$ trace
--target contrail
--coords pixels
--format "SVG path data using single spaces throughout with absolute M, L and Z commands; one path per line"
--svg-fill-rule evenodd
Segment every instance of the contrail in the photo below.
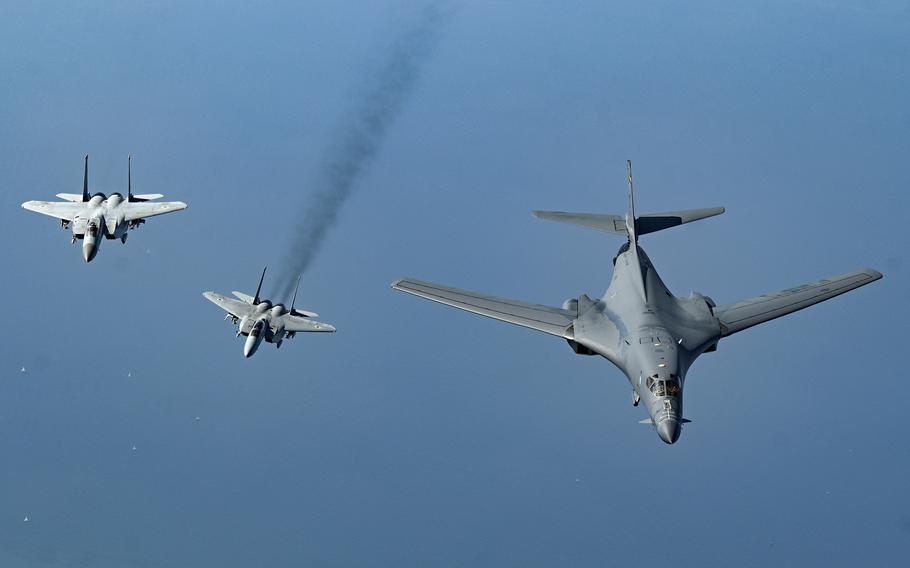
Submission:
M 433 51 L 448 14 L 439 3 L 433 3 L 423 9 L 418 16 L 395 40 L 374 74 L 368 78 L 362 94 L 344 118 L 326 155 L 317 169 L 315 179 L 300 223 L 296 230 L 284 262 L 280 269 L 275 298 L 289 298 L 296 284 L 297 276 L 307 271 L 329 232 L 337 222 L 342 208 L 350 196 L 355 192 L 382 145 L 390 128 L 419 81 L 423 64 Z

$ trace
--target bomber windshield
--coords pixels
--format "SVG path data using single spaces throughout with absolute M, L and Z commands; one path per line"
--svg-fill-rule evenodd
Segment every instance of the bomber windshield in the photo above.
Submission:
M 656 374 L 647 379 L 646 384 L 647 387 L 655 397 L 670 397 L 679 395 L 680 391 L 680 384 L 677 376 L 672 374 L 670 376 L 670 380 L 659 380 Z

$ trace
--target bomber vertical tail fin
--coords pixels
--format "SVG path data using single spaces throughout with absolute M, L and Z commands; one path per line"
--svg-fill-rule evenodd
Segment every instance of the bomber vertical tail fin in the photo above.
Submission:
M 634 203 L 634 194 L 632 170 L 632 165 L 631 160 L 627 160 L 627 165 L 629 192 L 629 209 L 626 216 L 626 231 L 627 231 L 630 244 L 633 247 L 637 245 L 636 219 Z
M 84 177 L 82 197 L 82 201 L 86 202 L 90 200 L 90 197 L 88 189 L 88 161 L 89 157 L 86 153 L 84 160 L 85 160 L 84 167 Z

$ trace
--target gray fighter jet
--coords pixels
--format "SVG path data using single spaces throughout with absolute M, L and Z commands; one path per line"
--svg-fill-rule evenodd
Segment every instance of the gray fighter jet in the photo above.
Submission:
M 565 339 L 576 354 L 604 356 L 622 371 L 631 383 L 633 406 L 643 401 L 650 417 L 642 422 L 653 424 L 660 438 L 669 445 L 679 438 L 682 424 L 689 421 L 683 417 L 682 394 L 687 371 L 700 354 L 716 350 L 719 340 L 748 328 L 821 302 L 879 279 L 883 276 L 873 269 L 864 269 L 730 304 L 718 306 L 708 297 L 695 293 L 686 298 L 677 298 L 667 289 L 638 241 L 638 236 L 724 213 L 724 208 L 700 209 L 635 216 L 631 163 L 628 162 L 629 210 L 626 216 L 599 214 L 534 211 L 538 218 L 574 224 L 628 237 L 614 258 L 614 274 L 605 295 L 597 301 L 585 295 L 567 301 L 559 308 L 504 299 L 408 278 L 397 280 L 391 285 L 395 289 L 478 314 L 547 333 Z
M 25 209 L 60 219 L 62 228 L 66 229 L 72 226 L 72 243 L 82 239 L 83 258 L 88 263 L 97 255 L 102 236 L 109 240 L 119 239 L 125 245 L 129 230 L 135 229 L 145 223 L 145 218 L 181 210 L 188 206 L 182 202 L 150 202 L 164 196 L 160 194 L 145 194 L 133 195 L 131 188 L 131 156 L 128 161 L 128 193 L 126 197 L 117 192 L 107 196 L 102 193 L 89 194 L 88 186 L 88 154 L 85 158 L 83 190 L 81 194 L 61 193 L 56 195 L 65 202 L 29 201 L 22 204 Z
M 266 270 L 264 269 L 254 297 L 238 291 L 231 292 L 238 300 L 212 291 L 203 292 L 203 296 L 228 313 L 225 319 L 235 324 L 239 323 L 237 336 L 246 335 L 243 353 L 247 358 L 253 355 L 264 340 L 280 348 L 284 339 L 289 339 L 301 332 L 335 332 L 336 328 L 331 325 L 307 318 L 318 317 L 316 313 L 294 308 L 300 281 L 298 280 L 290 309 L 279 303 L 274 304 L 270 301 L 259 298 Z

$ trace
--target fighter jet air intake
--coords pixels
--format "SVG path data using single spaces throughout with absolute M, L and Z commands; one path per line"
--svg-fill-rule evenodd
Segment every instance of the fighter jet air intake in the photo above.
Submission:
M 661 279 L 638 240 L 639 236 L 724 213 L 723 207 L 640 215 L 635 214 L 631 162 L 628 162 L 629 208 L 625 217 L 619 215 L 534 211 L 537 218 L 573 224 L 628 237 L 613 259 L 614 271 L 611 282 L 602 299 L 592 299 L 586 295 L 566 300 L 560 308 L 514 301 L 407 278 L 392 282 L 395 289 L 477 314 L 540 331 L 565 339 L 577 355 L 601 355 L 619 368 L 631 382 L 633 406 L 643 402 L 649 416 L 643 423 L 653 424 L 662 441 L 672 445 L 679 438 L 682 425 L 688 421 L 683 415 L 683 390 L 687 371 L 699 355 L 716 350 L 719 340 L 753 326 L 802 309 L 880 279 L 883 274 L 867 268 L 729 304 L 717 305 L 708 297 L 695 293 L 683 299 L 673 296 Z
M 60 219 L 62 228 L 66 229 L 72 226 L 72 243 L 82 239 L 83 258 L 88 263 L 97 255 L 103 237 L 109 240 L 119 239 L 125 245 L 129 230 L 135 229 L 145 223 L 145 218 L 182 210 L 188 206 L 184 202 L 151 202 L 164 196 L 160 194 L 145 194 L 133 195 L 131 187 L 131 156 L 128 161 L 128 191 L 126 196 L 116 192 L 108 196 L 103 193 L 90 194 L 88 183 L 88 154 L 85 158 L 83 189 L 81 194 L 60 193 L 56 195 L 64 202 L 28 201 L 21 205 L 25 209 Z
M 294 308 L 299 287 L 299 277 L 291 305 L 288 309 L 280 303 L 272 304 L 270 300 L 261 299 L 260 295 L 266 270 L 264 269 L 254 297 L 238 291 L 231 292 L 238 300 L 212 291 L 203 292 L 203 296 L 227 312 L 226 320 L 238 325 L 237 336 L 247 336 L 242 354 L 247 358 L 253 355 L 264 340 L 280 348 L 284 339 L 291 339 L 299 332 L 333 332 L 337 329 L 331 325 L 313 320 L 308 318 L 319 317 L 316 313 Z

